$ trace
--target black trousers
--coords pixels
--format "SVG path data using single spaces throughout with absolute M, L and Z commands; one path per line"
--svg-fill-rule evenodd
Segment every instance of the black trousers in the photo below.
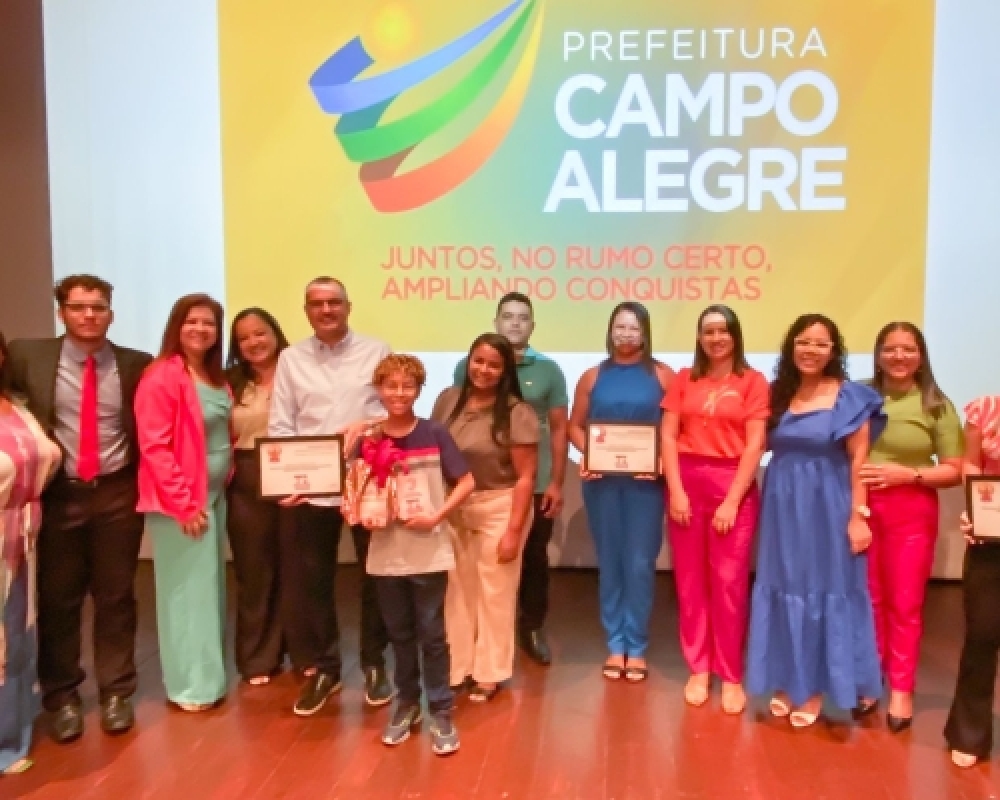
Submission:
M 38 670 L 45 708 L 55 710 L 70 702 L 81 702 L 77 689 L 86 676 L 80 664 L 82 609 L 88 592 L 94 603 L 93 641 L 96 677 L 102 702 L 113 696 L 130 697 L 137 688 L 135 653 L 137 610 L 134 585 L 144 520 L 136 511 L 137 485 L 133 468 L 99 479 L 96 488 L 76 487 L 60 473 L 43 497 L 43 519 L 38 541 L 38 625 L 39 647 Z
M 394 658 L 394 682 L 398 692 L 401 706 L 414 705 L 420 703 L 422 661 L 423 683 L 430 712 L 450 711 L 453 707 L 453 693 L 450 687 L 450 651 L 446 636 L 444 610 L 448 576 L 447 571 L 423 574 L 400 576 L 375 576 L 379 602 L 393 648 Z
M 290 656 L 295 667 L 302 669 L 314 667 L 337 678 L 341 676 L 342 661 L 339 643 L 339 628 L 334 599 L 334 588 L 341 531 L 344 521 L 340 509 L 303 504 L 292 508 L 290 524 L 281 524 L 282 547 L 281 570 L 281 619 Z M 379 609 L 374 580 L 364 569 L 371 534 L 360 525 L 351 528 L 356 555 L 361 569 L 361 625 L 360 662 L 362 668 L 384 667 L 384 652 L 388 642 L 388 635 Z
M 954 699 L 944 732 L 950 748 L 985 759 L 989 758 L 992 746 L 994 692 L 1000 648 L 1000 545 L 983 544 L 968 547 L 966 554 L 963 579 L 963 595 L 966 629 Z
M 520 583 L 518 591 L 519 627 L 522 631 L 534 631 L 543 627 L 549 607 L 549 562 L 547 549 L 553 533 L 554 519 L 544 516 L 541 510 L 542 495 L 537 493 L 534 497 L 534 519 L 523 549 Z
M 254 451 L 235 450 L 234 473 L 227 492 L 227 526 L 237 587 L 237 606 L 235 640 L 235 658 L 238 671 L 245 678 L 269 675 L 280 669 L 284 649 L 279 607 L 280 544 L 279 540 L 280 508 L 276 503 L 260 500 L 258 496 L 259 472 Z

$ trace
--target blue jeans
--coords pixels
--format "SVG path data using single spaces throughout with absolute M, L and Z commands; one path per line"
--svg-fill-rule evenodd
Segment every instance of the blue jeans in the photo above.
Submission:
M 455 699 L 449 685 L 450 655 L 445 629 L 444 607 L 448 578 L 447 572 L 430 573 L 402 576 L 374 576 L 380 608 L 395 655 L 394 679 L 401 707 L 420 703 L 421 656 L 423 663 L 423 681 L 431 713 L 451 711 Z
M 28 570 L 35 566 L 21 559 L 0 622 L 0 633 L 6 634 L 6 652 L 0 655 L 7 660 L 2 664 L 7 675 L 0 685 L 0 770 L 6 769 L 21 759 L 26 757 L 32 741 L 33 726 L 40 707 L 39 696 L 36 689 L 37 675 L 36 628 L 26 626 L 28 610 Z
M 583 497 L 597 554 L 599 571 L 599 597 L 602 623 L 606 634 L 609 654 L 644 657 L 648 646 L 648 629 L 653 603 L 656 563 L 664 538 L 664 495 L 662 483 L 658 481 L 644 481 L 622 476 L 608 476 L 583 483 Z

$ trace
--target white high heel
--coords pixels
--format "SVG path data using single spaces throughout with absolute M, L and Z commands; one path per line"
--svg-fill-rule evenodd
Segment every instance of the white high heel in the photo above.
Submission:
M 772 697 L 769 703 L 769 709 L 771 714 L 777 718 L 784 718 L 789 716 L 791 712 L 790 704 L 784 699 L 776 695 Z
M 799 729 L 807 728 L 815 724 L 819 716 L 819 712 L 812 713 L 799 710 L 795 710 L 789 716 L 789 720 L 792 727 Z

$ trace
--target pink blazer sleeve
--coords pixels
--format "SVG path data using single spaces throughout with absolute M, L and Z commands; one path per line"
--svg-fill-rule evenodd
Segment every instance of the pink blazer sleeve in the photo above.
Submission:
M 171 362 L 156 362 L 146 371 L 137 388 L 134 402 L 140 458 L 140 511 L 159 510 L 185 523 L 195 517 L 199 510 L 191 485 L 175 455 L 174 443 L 181 402 L 181 388 Z

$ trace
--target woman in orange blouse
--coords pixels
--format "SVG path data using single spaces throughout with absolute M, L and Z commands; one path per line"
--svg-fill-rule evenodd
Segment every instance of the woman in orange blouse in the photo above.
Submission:
M 752 541 L 759 511 L 759 495 L 754 478 L 764 449 L 766 420 L 769 413 L 769 387 L 764 375 L 750 367 L 745 358 L 740 322 L 732 310 L 722 304 L 707 307 L 699 317 L 694 366 L 681 370 L 662 403 L 666 411 L 662 433 L 663 468 L 666 476 L 669 508 L 668 535 L 671 543 L 679 603 L 681 647 L 691 672 L 685 691 L 686 702 L 697 707 L 706 703 L 713 672 L 723 680 L 722 705 L 725 713 L 740 714 L 747 703 L 742 685 L 744 643 L 747 629 L 748 587 Z

